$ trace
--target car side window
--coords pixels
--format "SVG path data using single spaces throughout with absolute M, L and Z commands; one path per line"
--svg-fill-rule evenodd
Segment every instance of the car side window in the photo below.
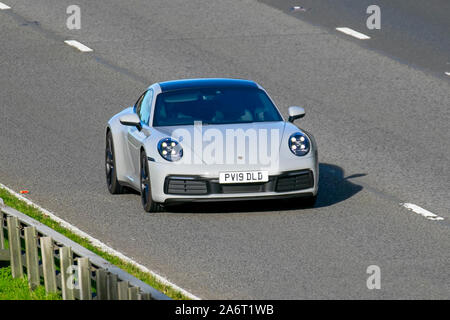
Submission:
M 140 118 L 142 123 L 147 125 L 149 124 L 150 114 L 153 98 L 153 90 L 149 89 L 145 94 L 141 102 L 141 103 L 138 114 Z

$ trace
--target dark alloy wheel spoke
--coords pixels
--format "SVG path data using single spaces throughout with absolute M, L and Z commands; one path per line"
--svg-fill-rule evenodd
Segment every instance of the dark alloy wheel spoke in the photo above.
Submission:
M 111 142 L 108 138 L 106 152 L 106 170 L 108 187 L 111 187 L 113 174 L 114 167 L 114 163 L 112 150 L 111 146 Z
M 120 184 L 117 178 L 116 166 L 114 154 L 114 146 L 111 132 L 108 132 L 106 137 L 105 146 L 105 172 L 107 187 L 111 194 L 119 194 L 123 192 L 122 186 Z
M 147 169 L 144 164 L 145 163 L 144 161 L 141 165 L 141 195 L 142 201 L 144 206 L 146 206 L 148 202 L 149 192 L 150 181 Z

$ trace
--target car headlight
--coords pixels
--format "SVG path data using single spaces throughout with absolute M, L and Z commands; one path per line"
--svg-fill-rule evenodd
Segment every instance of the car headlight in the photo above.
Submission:
M 175 140 L 171 138 L 164 138 L 159 141 L 158 146 L 158 151 L 161 156 L 168 161 L 177 161 L 181 159 L 183 155 L 183 150 L 180 144 Z
M 289 139 L 289 148 L 294 155 L 299 156 L 303 156 L 307 154 L 310 150 L 310 146 L 311 144 L 309 139 L 305 134 L 300 132 L 295 132 L 297 133 L 292 134 Z

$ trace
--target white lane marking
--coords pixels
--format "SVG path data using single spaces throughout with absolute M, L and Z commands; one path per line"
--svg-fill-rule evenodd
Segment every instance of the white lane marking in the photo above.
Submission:
M 444 220 L 444 218 L 437 215 L 433 213 L 414 204 L 408 203 L 402 203 L 401 205 L 409 210 L 410 210 L 420 215 L 421 215 L 430 220 Z
M 446 72 L 444 73 L 448 76 L 450 76 L 450 72 Z
M 12 8 L 7 5 L 1 2 L 0 3 L 0 10 L 5 10 L 10 9 Z
M 370 39 L 370 37 L 366 35 L 349 28 L 345 27 L 339 27 L 335 29 L 337 30 L 344 33 L 359 39 L 361 40 L 365 40 Z
M 94 51 L 90 48 L 79 42 L 75 40 L 65 40 L 64 42 L 69 45 L 74 47 L 83 52 L 91 52 Z
M 50 218 L 58 223 L 63 227 L 69 230 L 75 234 L 88 240 L 94 246 L 133 265 L 142 271 L 148 273 L 152 275 L 160 282 L 180 292 L 191 299 L 196 300 L 201 300 L 200 298 L 174 284 L 164 277 L 152 271 L 146 267 L 126 256 L 120 252 L 108 246 L 97 239 L 84 232 L 68 222 L 60 218 L 51 212 L 43 208 L 11 189 L 1 183 L 0 182 L 0 187 L 8 191 L 12 194 L 19 199 L 24 201 L 29 205 L 34 207 Z

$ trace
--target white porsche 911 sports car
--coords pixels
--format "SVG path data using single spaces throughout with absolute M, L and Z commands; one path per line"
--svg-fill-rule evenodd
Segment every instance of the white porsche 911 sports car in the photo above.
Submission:
M 109 119 L 106 129 L 105 165 L 108 190 L 113 194 L 121 193 L 125 185 L 140 192 L 144 211 L 159 211 L 167 204 L 189 202 L 290 198 L 300 201 L 307 206 L 314 206 L 318 190 L 318 157 L 317 146 L 313 136 L 293 124 L 294 120 L 303 117 L 306 111 L 300 107 L 289 107 L 289 121 L 285 121 L 272 100 L 261 86 L 252 81 L 231 79 L 190 79 L 154 83 L 141 95 L 134 106 L 127 108 Z

